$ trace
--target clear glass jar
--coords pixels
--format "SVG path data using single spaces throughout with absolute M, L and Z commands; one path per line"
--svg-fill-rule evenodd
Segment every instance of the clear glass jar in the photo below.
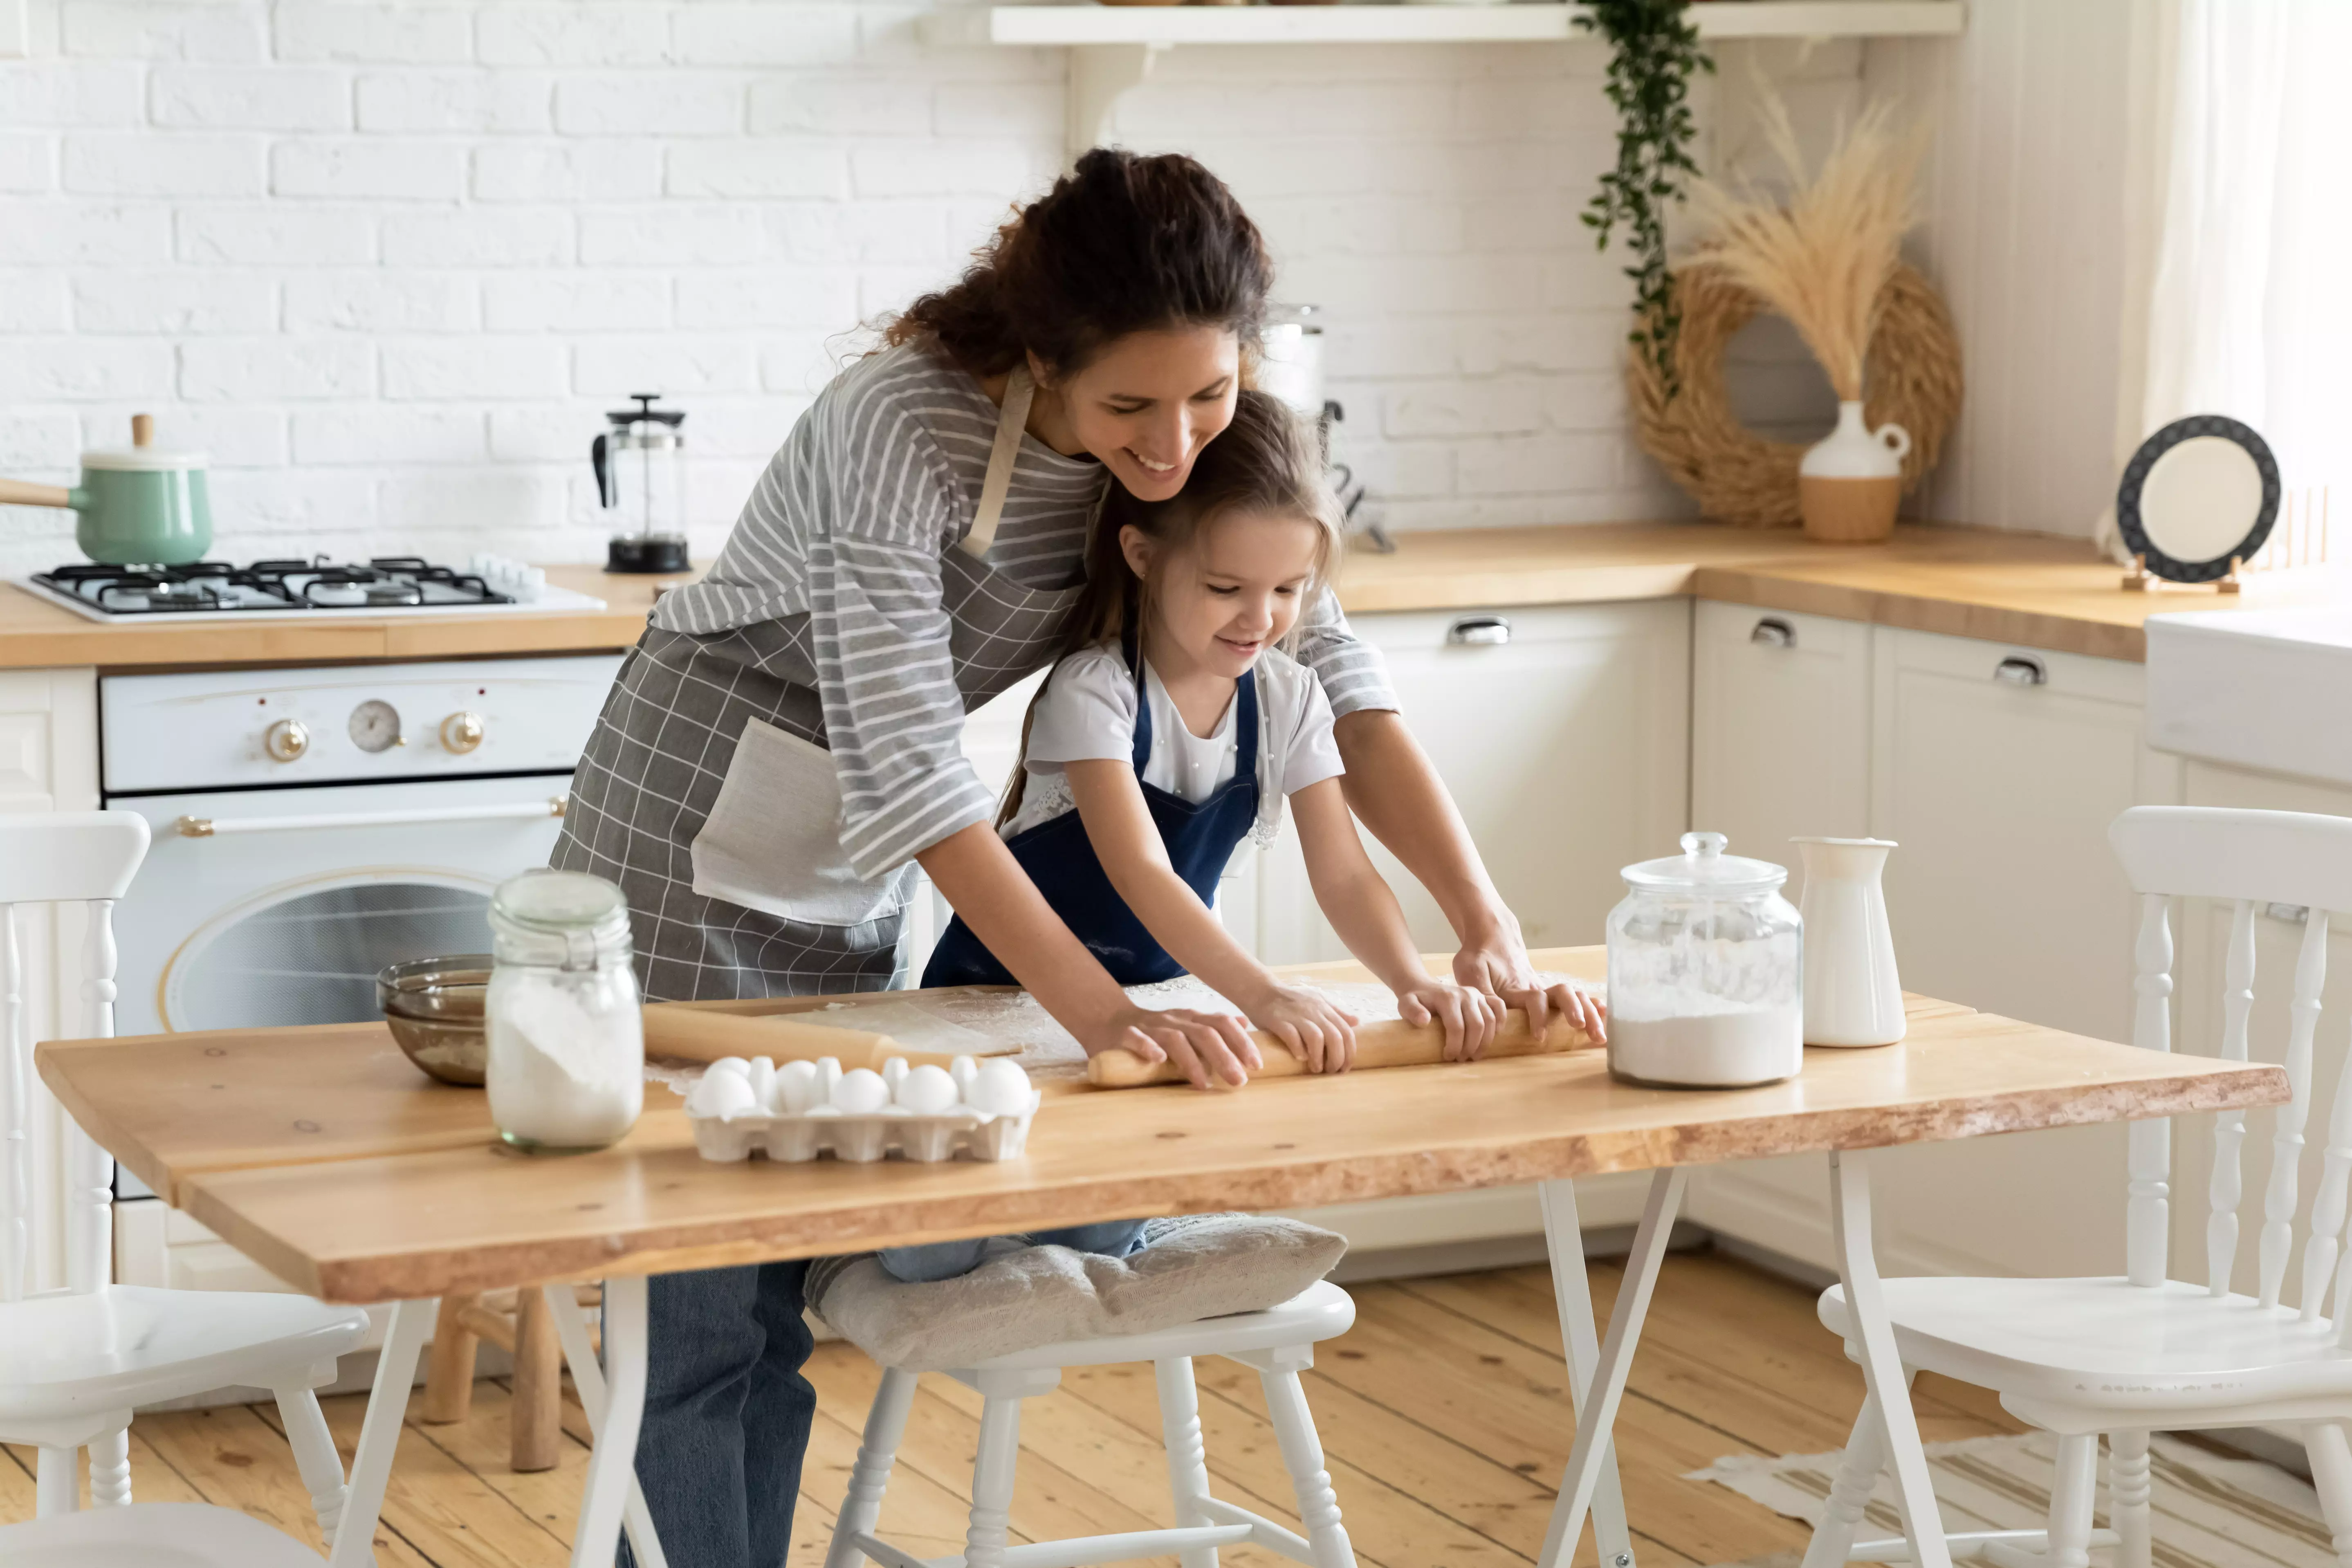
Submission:
M 642 1110 L 644 1081 L 643 1027 L 627 908 L 617 886 L 583 873 L 537 869 L 512 878 L 496 889 L 489 911 L 495 961 L 485 1000 L 488 1048 L 486 1080 L 493 1122 L 507 1143 L 531 1152 L 577 1152 L 607 1147 L 628 1132 Z
M 1683 854 L 1623 868 L 1628 894 L 1607 921 L 1609 1054 L 1612 1073 L 1639 1082 L 1668 1086 L 1735 1087 L 1769 1082 L 1793 1076 L 1802 1068 L 1802 941 L 1801 915 L 1779 893 L 1789 873 L 1781 865 L 1724 855 L 1727 841 L 1722 834 L 1695 831 L 1681 837 Z

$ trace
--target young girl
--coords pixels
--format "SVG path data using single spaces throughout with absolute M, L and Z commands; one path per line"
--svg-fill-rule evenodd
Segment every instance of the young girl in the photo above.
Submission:
M 1281 648 L 1326 584 L 1339 546 L 1339 519 L 1313 434 L 1275 397 L 1244 390 L 1226 433 L 1200 455 L 1186 487 L 1170 500 L 1142 501 L 1115 489 L 1093 533 L 1087 595 L 1075 619 L 1074 649 L 1058 662 L 1033 706 L 999 831 L 1055 911 L 1122 985 L 1196 974 L 1316 1071 L 1344 1071 L 1354 1057 L 1354 1018 L 1312 988 L 1282 984 L 1227 934 L 1208 907 L 1232 853 L 1253 830 L 1267 842 L 1290 801 L 1316 899 L 1350 951 L 1396 995 L 1407 1020 L 1443 1022 L 1450 1057 L 1475 1053 L 1490 1039 L 1503 1007 L 1497 998 L 1432 977 L 1422 963 L 1396 900 L 1366 855 L 1342 795 L 1332 710 L 1317 677 Z M 1012 984 L 1012 976 L 959 919 L 936 948 L 923 984 Z M 1256 1053 L 1238 1026 L 1225 1044 L 1171 1054 L 1196 1085 L 1244 1082 Z

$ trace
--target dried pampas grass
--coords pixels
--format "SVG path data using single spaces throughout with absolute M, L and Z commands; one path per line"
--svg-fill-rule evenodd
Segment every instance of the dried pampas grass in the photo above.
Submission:
M 1748 188 L 1737 192 L 1710 180 L 1695 183 L 1691 200 L 1714 230 L 1696 258 L 1790 321 L 1823 368 L 1842 402 L 1863 399 L 1864 369 L 1885 289 L 1900 262 L 1900 241 L 1916 219 L 1913 181 L 1927 143 L 1923 126 L 1897 131 L 1890 104 L 1881 101 L 1864 110 L 1811 178 L 1785 109 L 1768 96 L 1764 129 L 1794 188 L 1785 205 Z

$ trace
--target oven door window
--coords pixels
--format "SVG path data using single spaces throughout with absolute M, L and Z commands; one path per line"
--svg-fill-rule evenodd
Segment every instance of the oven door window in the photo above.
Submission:
M 241 1027 L 360 1022 L 378 1017 L 374 977 L 387 964 L 420 958 L 486 951 L 488 896 L 480 886 L 394 879 L 302 889 L 226 912 L 194 933 L 167 963 L 158 990 L 163 1027 L 173 1032 Z

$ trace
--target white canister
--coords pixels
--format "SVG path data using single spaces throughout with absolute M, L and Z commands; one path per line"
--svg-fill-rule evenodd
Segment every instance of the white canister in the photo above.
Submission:
M 1788 871 L 1773 863 L 1727 856 L 1723 834 L 1698 832 L 1682 836 L 1683 854 L 1624 868 L 1629 894 L 1611 913 L 1607 925 L 1610 1068 L 1615 1075 L 1642 1083 L 1675 1087 L 1739 1088 L 1784 1079 L 1802 1070 L 1803 930 L 1800 914 L 1779 894 Z
M 1309 421 L 1321 418 L 1326 399 L 1323 357 L 1323 330 L 1317 306 L 1268 306 L 1267 320 L 1262 331 L 1255 381 L 1261 389 L 1278 397 Z
M 1894 1044 L 1905 1037 L 1906 1020 L 1882 883 L 1883 868 L 1895 842 L 1865 838 L 1797 837 L 1806 872 L 1801 911 L 1808 940 L 1804 976 L 1804 1038 L 1810 1046 L 1863 1047 Z
M 486 1083 L 493 1121 L 504 1142 L 531 1153 L 577 1152 L 607 1147 L 629 1132 L 642 1110 L 644 1080 L 643 1020 L 626 905 L 616 885 L 583 873 L 540 869 L 508 879 L 495 890 L 489 913 L 495 963 L 485 999 L 487 1046 Z

